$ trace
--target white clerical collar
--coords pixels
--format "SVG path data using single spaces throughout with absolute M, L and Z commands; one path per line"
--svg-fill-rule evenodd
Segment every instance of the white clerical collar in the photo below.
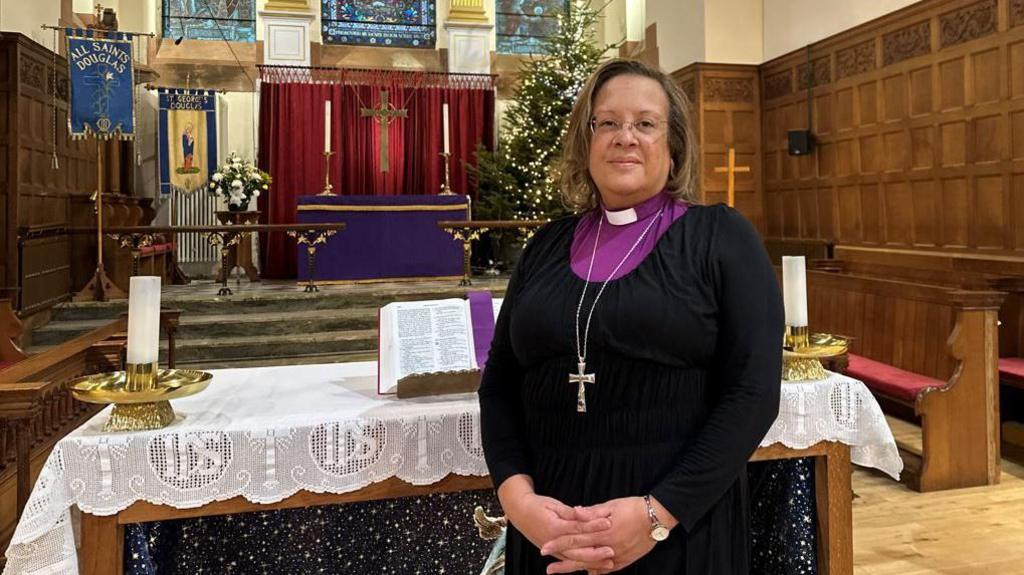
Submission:
M 626 209 L 615 211 L 605 209 L 604 212 L 608 223 L 617 226 L 621 226 L 630 224 L 636 222 L 638 218 L 635 208 L 626 208 Z
M 602 205 L 602 209 L 609 224 L 616 226 L 625 226 L 646 218 L 652 215 L 665 205 L 666 196 L 664 192 L 653 196 L 634 206 L 619 210 L 609 210 Z

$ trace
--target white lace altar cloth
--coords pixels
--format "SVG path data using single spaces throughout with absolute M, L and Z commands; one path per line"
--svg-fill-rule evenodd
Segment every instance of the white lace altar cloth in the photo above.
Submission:
M 898 480 L 903 464 L 890 428 L 876 400 L 863 382 L 840 374 L 830 372 L 826 380 L 794 383 L 783 382 L 779 415 L 762 442 L 761 447 L 779 443 L 794 449 L 803 449 L 821 441 L 832 441 L 847 444 L 851 449 L 851 461 L 859 466 L 875 468 Z
M 215 370 L 213 382 L 203 393 L 173 402 L 178 419 L 168 428 L 148 432 L 102 433 L 101 428 L 110 412 L 108 408 L 60 441 L 50 455 L 34 487 L 8 550 L 4 574 L 50 575 L 78 573 L 76 548 L 70 513 L 72 506 L 96 515 L 113 515 L 140 500 L 180 508 L 193 508 L 240 495 L 253 502 L 274 503 L 299 491 L 345 493 L 394 477 L 416 485 L 433 484 L 450 473 L 480 476 L 487 474 L 480 438 L 478 405 L 475 394 L 401 400 L 376 395 L 376 362 L 359 363 Z M 901 465 L 892 436 L 875 401 L 861 382 L 837 375 L 824 382 L 784 385 L 781 414 L 762 445 L 778 442 L 800 449 L 824 439 L 851 444 L 853 462 L 878 468 L 896 477 Z

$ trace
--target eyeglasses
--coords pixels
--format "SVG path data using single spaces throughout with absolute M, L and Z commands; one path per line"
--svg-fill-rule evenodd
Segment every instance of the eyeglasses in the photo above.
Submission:
M 595 118 L 590 121 L 589 125 L 592 133 L 601 136 L 611 136 L 616 135 L 622 131 L 627 126 L 631 127 L 637 136 L 647 138 L 654 138 L 661 134 L 662 130 L 662 125 L 667 124 L 667 120 L 642 119 L 631 122 L 625 122 L 610 118 Z

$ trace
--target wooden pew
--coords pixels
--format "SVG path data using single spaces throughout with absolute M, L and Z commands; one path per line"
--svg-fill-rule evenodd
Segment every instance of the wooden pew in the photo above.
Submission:
M 29 357 L 0 370 L 0 547 L 6 549 L 31 490 L 35 478 L 56 442 L 101 410 L 101 406 L 75 401 L 64 386 L 65 382 L 78 376 L 122 369 L 128 317 L 124 315 L 110 323 L 46 351 Z M 168 358 L 174 358 L 174 332 L 178 323 L 180 310 L 163 310 L 161 314 L 161 325 L 168 337 Z
M 995 290 L 1006 294 L 998 315 L 998 335 L 1000 394 L 1000 418 L 1002 422 L 1002 447 L 1004 455 L 1024 462 L 1024 257 L 1001 254 L 987 254 L 850 246 L 835 246 L 836 259 L 829 262 L 814 262 L 814 266 L 820 269 L 830 268 L 859 275 L 869 275 L 967 289 Z
M 834 257 L 834 245 L 831 240 L 819 239 L 806 239 L 768 238 L 763 241 L 766 249 L 772 262 L 776 265 L 781 265 L 781 256 L 804 256 L 808 262 L 819 260 L 828 260 Z
M 23 326 L 21 320 L 14 312 L 9 299 L 3 298 L 0 302 L 0 369 L 22 360 L 28 356 L 20 348 L 18 341 L 23 332 Z
M 905 463 L 905 479 L 912 488 L 925 491 L 994 484 L 999 480 L 1000 462 L 996 316 L 1004 295 L 998 292 L 964 290 L 850 274 L 812 270 L 808 272 L 809 321 L 813 330 L 852 336 L 848 374 L 866 382 L 886 412 L 920 422 L 922 429 L 922 448 L 920 453 L 906 445 L 899 446 Z

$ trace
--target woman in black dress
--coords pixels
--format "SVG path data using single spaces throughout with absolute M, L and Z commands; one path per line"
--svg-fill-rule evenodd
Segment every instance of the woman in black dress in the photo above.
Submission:
M 510 281 L 479 391 L 483 443 L 489 470 L 509 522 L 505 568 L 508 575 L 548 573 L 748 574 L 746 463 L 776 417 L 779 405 L 783 313 L 777 281 L 758 233 L 741 214 L 723 205 L 703 206 L 695 204 L 696 151 L 685 99 L 670 77 L 637 61 L 615 60 L 603 64 L 588 81 L 573 109 L 565 141 L 562 188 L 566 203 L 582 213 L 544 225 L 530 240 Z

